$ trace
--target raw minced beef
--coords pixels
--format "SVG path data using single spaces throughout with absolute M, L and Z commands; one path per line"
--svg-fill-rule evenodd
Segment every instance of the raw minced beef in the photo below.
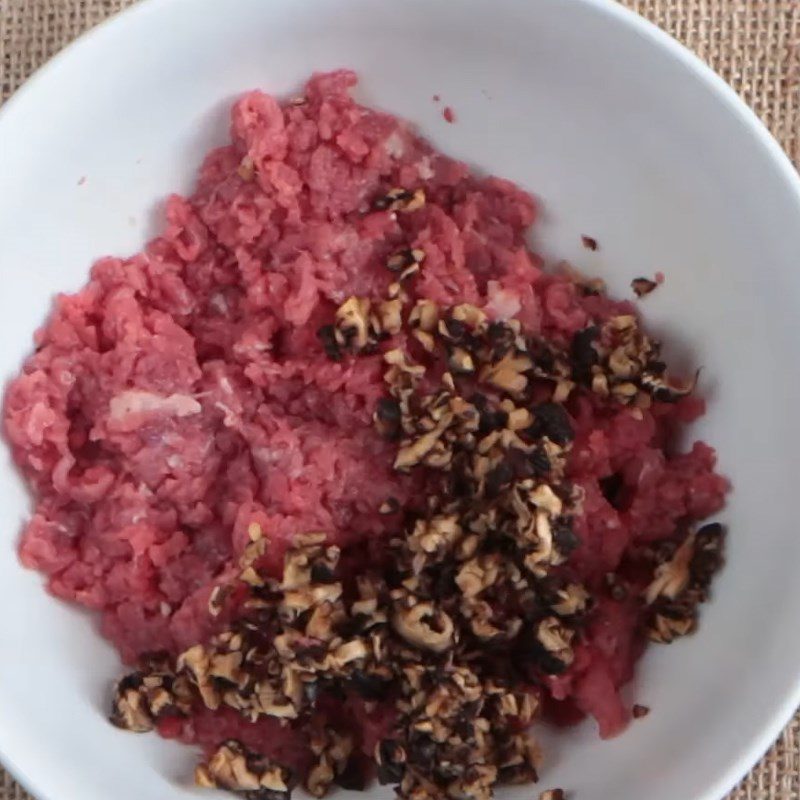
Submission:
M 356 76 L 343 71 L 312 77 L 301 101 L 283 104 L 257 90 L 242 97 L 232 109 L 231 143 L 208 154 L 192 196 L 169 198 L 163 234 L 130 259 L 106 258 L 94 264 L 88 284 L 78 294 L 59 296 L 48 323 L 36 334 L 36 350 L 6 393 L 5 426 L 16 460 L 35 492 L 35 510 L 21 538 L 23 564 L 44 574 L 51 593 L 99 611 L 103 630 L 129 664 L 148 652 L 180 650 L 209 637 L 217 623 L 207 609 L 212 588 L 235 574 L 252 522 L 263 528 L 276 572 L 288 542 L 297 532 L 322 531 L 353 554 L 353 564 L 377 551 L 392 528 L 392 516 L 378 513 L 387 498 L 412 504 L 425 486 L 420 474 L 403 475 L 391 469 L 396 447 L 375 434 L 371 414 L 385 391 L 381 353 L 330 361 L 317 334 L 348 296 L 384 297 L 396 276 L 386 269 L 387 259 L 409 241 L 426 255 L 412 291 L 443 306 L 474 303 L 495 319 L 518 318 L 526 330 L 565 346 L 576 332 L 618 314 L 634 314 L 633 305 L 583 291 L 573 276 L 551 274 L 525 244 L 537 210 L 531 196 L 507 180 L 474 176 L 464 164 L 438 153 L 400 119 L 360 106 L 349 96 Z M 581 394 L 567 403 L 576 434 L 568 475 L 586 494 L 576 531 L 581 541 L 571 561 L 583 580 L 595 584 L 617 569 L 629 548 L 676 537 L 691 523 L 721 509 L 728 483 L 715 472 L 715 452 L 700 442 L 681 455 L 671 450 L 676 429 L 703 413 L 703 401 L 691 397 L 632 413 Z M 569 669 L 544 686 L 546 705 L 555 719 L 571 721 L 589 712 L 606 736 L 621 730 L 630 715 L 618 696 L 643 648 L 636 603 L 623 597 L 603 599 Z M 290 760 L 303 760 L 303 747 L 271 719 L 252 724 L 228 709 L 162 725 L 162 733 L 210 745 L 231 736 L 267 753 L 296 749 Z M 410 215 L 374 207 L 375 200 L 393 187 L 424 188 L 426 205 Z M 357 704 L 350 708 L 372 742 L 384 723 Z

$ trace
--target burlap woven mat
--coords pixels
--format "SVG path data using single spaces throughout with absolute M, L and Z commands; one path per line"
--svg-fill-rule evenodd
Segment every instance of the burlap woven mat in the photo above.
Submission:
M 621 0 L 625 4 L 654 21 L 700 55 L 735 88 L 752 108 L 758 113 L 795 162 L 800 166 L 800 0 Z M 4 100 L 40 65 L 85 30 L 137 0 L 0 0 L 0 100 Z M 799 713 L 778 741 L 727 800 L 800 800 L 800 717 Z M 11 777 L 0 768 L 0 800 L 33 800 Z

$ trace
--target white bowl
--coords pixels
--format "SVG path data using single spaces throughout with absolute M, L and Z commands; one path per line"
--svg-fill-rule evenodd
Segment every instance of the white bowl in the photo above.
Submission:
M 614 741 L 601 742 L 590 724 L 553 737 L 542 787 L 562 786 L 589 800 L 718 800 L 769 745 L 800 700 L 800 541 L 793 502 L 800 465 L 800 429 L 794 416 L 800 396 L 800 182 L 789 162 L 759 122 L 718 78 L 666 35 L 608 0 L 406 0 L 396 3 L 358 0 L 148 0 L 94 31 L 53 61 L 10 102 L 0 118 L 0 263 L 5 287 L 0 296 L 0 375 L 7 379 L 17 370 L 56 290 L 78 288 L 95 256 L 133 252 L 155 229 L 159 200 L 173 189 L 187 190 L 203 152 L 226 138 L 228 105 L 236 94 L 253 87 L 289 93 L 312 71 L 347 65 L 360 71 L 362 99 L 414 120 L 436 144 L 485 170 L 513 178 L 543 198 L 546 211 L 535 232 L 535 247 L 607 277 L 614 292 L 626 294 L 631 277 L 663 270 L 668 283 L 645 302 L 647 317 L 691 360 L 702 365 L 711 412 L 696 432 L 715 444 L 735 488 L 725 515 L 731 530 L 729 562 L 695 637 L 647 653 L 633 691 L 653 712 Z M 6 523 L 1 569 L 0 757 L 41 800 L 168 800 L 209 796 L 188 784 L 194 754 L 156 737 L 119 733 L 104 720 L 109 684 L 120 669 L 114 652 L 98 636 L 89 617 L 46 596 L 37 575 L 22 570 L 14 555 L 15 541 L 30 504 L 5 452 L 0 501 Z M 432 94 L 456 110 L 457 124 L 446 124 Z M 597 254 L 581 247 L 584 232 L 601 241 Z M 532 796 L 525 788 L 503 794 L 511 800 Z

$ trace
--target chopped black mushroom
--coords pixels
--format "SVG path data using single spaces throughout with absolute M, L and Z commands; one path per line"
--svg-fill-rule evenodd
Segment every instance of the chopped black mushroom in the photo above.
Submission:
M 371 302 L 365 298 L 351 296 L 336 309 L 336 332 L 352 351 L 369 353 L 374 343 L 374 328 L 371 317 Z
M 408 212 L 412 212 L 424 207 L 426 200 L 424 189 L 409 190 L 398 187 L 390 190 L 385 194 L 376 199 L 373 204 L 374 210 L 384 210 Z
M 398 741 L 390 739 L 383 739 L 376 746 L 375 759 L 377 766 L 377 776 L 380 783 L 385 784 L 399 784 L 405 775 L 407 758 L 405 750 Z
M 641 298 L 655 290 L 659 285 L 656 281 L 643 277 L 639 277 L 631 280 L 631 287 L 637 297 Z
M 503 357 L 484 366 L 481 370 L 479 376 L 481 381 L 514 398 L 522 396 L 529 385 L 529 379 L 527 373 L 533 369 L 533 362 L 527 354 L 507 353 Z
M 552 609 L 555 613 L 562 617 L 569 617 L 576 618 L 585 612 L 592 602 L 591 596 L 581 584 L 575 583 L 570 583 L 557 591 L 555 601 L 551 603 Z
M 245 800 L 289 800 L 292 794 L 285 792 L 277 791 L 265 788 L 261 788 L 254 791 L 248 791 L 241 795 L 247 799 Z
M 411 644 L 423 650 L 427 650 L 437 653 L 443 652 L 453 645 L 454 625 L 448 614 L 440 609 L 436 609 L 431 603 L 421 602 L 409 608 L 400 608 L 395 612 L 392 622 L 394 628 L 401 637 Z
M 658 373 L 656 369 L 662 366 L 661 362 L 650 363 L 639 379 L 643 389 L 650 392 L 653 398 L 659 402 L 674 403 L 694 393 L 699 375 L 699 370 L 689 382 L 677 383 L 662 370 Z
M 381 398 L 378 402 L 374 416 L 375 424 L 378 431 L 382 437 L 392 440 L 398 438 L 401 432 L 402 413 L 399 403 L 392 398 Z
M 352 791 L 364 791 L 368 787 L 373 773 L 372 762 L 366 754 L 359 753 L 355 753 L 350 756 L 343 770 L 336 775 L 335 781 L 337 785 L 344 789 Z
M 389 677 L 379 674 L 366 672 L 362 670 L 356 670 L 353 675 L 351 681 L 351 685 L 354 691 L 360 696 L 367 700 L 380 700 L 385 698 L 390 688 L 390 681 Z
M 598 326 L 590 326 L 574 334 L 570 345 L 570 355 L 573 375 L 577 380 L 585 382 L 590 381 L 592 374 L 592 369 L 599 361 L 599 354 L 594 345 L 600 333 Z
M 313 583 L 331 583 L 336 581 L 336 575 L 333 569 L 326 563 L 322 561 L 319 561 L 312 564 L 310 576 Z
M 662 644 L 668 644 L 678 638 L 688 635 L 694 631 L 697 623 L 694 609 L 685 607 L 681 604 L 674 604 L 664 603 L 656 606 L 647 631 L 648 636 L 651 641 Z
M 468 328 L 464 321 L 448 316 L 440 321 L 438 328 L 439 333 L 445 341 L 453 343 L 463 343 L 467 338 L 469 333 Z
M 197 767 L 195 773 L 195 781 L 198 786 L 209 788 L 222 788 L 237 792 L 254 793 L 249 796 L 261 798 L 266 790 L 270 798 L 281 798 L 288 800 L 293 782 L 292 772 L 286 768 L 268 761 L 265 757 L 247 750 L 241 743 L 235 740 L 229 740 L 217 748 L 207 761 Z
M 454 374 L 461 375 L 471 374 L 475 372 L 475 363 L 473 357 L 466 349 L 460 347 L 456 347 L 451 350 L 448 359 L 448 365 L 450 369 Z
M 517 335 L 514 329 L 509 325 L 505 323 L 497 321 L 493 321 L 488 325 L 486 333 L 486 338 L 491 348 L 493 357 L 496 358 L 503 356 L 513 347 L 515 347 Z
M 425 251 L 418 248 L 408 248 L 399 251 L 390 256 L 386 262 L 386 266 L 391 272 L 402 273 L 411 267 L 419 266 L 425 260 Z
M 695 540 L 694 536 L 690 534 L 675 551 L 671 558 L 658 565 L 654 573 L 653 578 L 644 593 L 645 600 L 648 605 L 652 605 L 660 598 L 675 602 L 689 586 L 691 578 L 690 564 L 693 557 Z
M 556 444 L 563 446 L 572 441 L 574 433 L 569 416 L 563 406 L 555 403 L 543 403 L 533 407 L 534 421 L 529 431 L 530 435 L 537 438 L 543 436 L 548 438 Z
M 486 479 L 485 491 L 489 497 L 496 496 L 499 492 L 510 484 L 514 480 L 515 472 L 512 466 L 506 461 L 502 461 L 486 475 Z
M 551 461 L 544 447 L 538 445 L 533 448 L 529 454 L 529 459 L 536 477 L 545 477 L 551 470 L 552 466 Z
M 558 787 L 554 789 L 547 790 L 539 794 L 539 800 L 566 800 L 566 796 L 564 791 Z
M 145 696 L 142 676 L 138 672 L 125 677 L 117 684 L 110 721 L 117 727 L 134 732 L 146 732 L 152 730 L 155 725 Z
M 426 733 L 412 736 L 408 746 L 408 759 L 411 764 L 428 772 L 432 771 L 436 765 L 437 749 L 436 743 Z
M 586 235 L 582 235 L 581 239 L 584 246 L 588 249 L 592 251 L 596 251 L 599 247 L 597 240 L 593 237 Z
M 547 675 L 558 675 L 564 673 L 571 662 L 561 658 L 558 654 L 548 650 L 540 640 L 533 629 L 526 629 L 515 643 L 514 656 L 520 663 L 525 664 L 537 671 Z
M 708 587 L 714 575 L 722 568 L 724 561 L 725 528 L 720 523 L 712 523 L 702 526 L 696 533 L 694 550 L 689 567 L 693 584 L 704 589 Z
M 480 412 L 479 423 L 479 433 L 484 434 L 505 428 L 508 423 L 508 413 L 501 409 L 487 409 Z
M 218 616 L 223 609 L 227 600 L 231 593 L 231 587 L 223 584 L 214 587 L 209 597 L 208 604 L 209 613 L 213 616 Z
M 326 325 L 319 328 L 317 332 L 318 337 L 328 358 L 334 361 L 340 361 L 342 358 L 342 353 L 341 346 L 337 338 L 335 326 L 331 325 Z
M 543 448 L 536 446 L 529 452 L 517 447 L 510 448 L 506 458 L 506 462 L 512 471 L 515 479 L 520 480 L 536 477 L 544 477 L 550 469 L 549 459 Z

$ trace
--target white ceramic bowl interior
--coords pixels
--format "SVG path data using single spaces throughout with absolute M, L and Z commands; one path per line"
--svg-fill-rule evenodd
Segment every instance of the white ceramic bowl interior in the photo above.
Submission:
M 632 691 L 653 712 L 613 742 L 600 742 L 591 724 L 547 738 L 550 757 L 541 785 L 566 787 L 577 800 L 718 800 L 775 737 L 800 697 L 800 545 L 793 502 L 800 465 L 797 414 L 800 330 L 800 194 L 797 176 L 773 140 L 723 83 L 668 37 L 607 0 L 269 0 L 149 0 L 95 31 L 50 64 L 2 111 L 0 127 L 0 374 L 6 380 L 17 370 L 56 290 L 78 289 L 97 255 L 133 253 L 156 230 L 160 200 L 173 189 L 187 191 L 203 152 L 226 139 L 228 106 L 249 87 L 290 93 L 313 71 L 349 65 L 362 75 L 359 98 L 413 120 L 437 145 L 485 170 L 514 179 L 544 199 L 545 212 L 535 231 L 535 248 L 607 278 L 613 291 L 627 295 L 630 278 L 663 270 L 668 282 L 642 305 L 655 330 L 668 337 L 678 358 L 704 366 L 703 384 L 711 409 L 696 433 L 715 443 L 735 489 L 724 516 L 730 525 L 730 557 L 696 637 L 648 652 Z M 5 521 L 0 562 L 0 755 L 42 800 L 170 800 L 212 796 L 189 785 L 194 753 L 155 737 L 120 733 L 105 722 L 108 687 L 120 668 L 114 653 L 99 637 L 89 616 L 47 597 L 37 576 L 18 566 L 13 547 L 30 504 L 4 450 L 0 500 Z M 456 111 L 457 124 L 446 124 L 433 94 Z M 593 254 L 580 245 L 583 233 L 597 237 L 602 248 Z M 501 796 L 515 800 L 532 796 L 525 787 Z

